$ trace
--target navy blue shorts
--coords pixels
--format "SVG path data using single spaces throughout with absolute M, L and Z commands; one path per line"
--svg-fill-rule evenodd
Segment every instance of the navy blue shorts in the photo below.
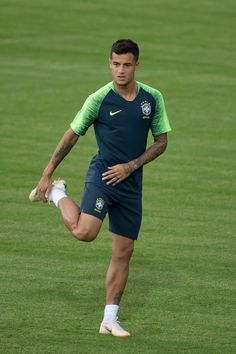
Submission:
M 81 203 L 81 211 L 84 213 L 95 216 L 103 221 L 108 212 L 109 218 L 109 230 L 112 232 L 131 239 L 136 240 L 140 229 L 142 216 L 142 200 L 141 196 L 125 196 L 116 191 L 117 190 L 112 191 L 112 187 L 105 189 L 101 186 L 91 183 L 86 183 Z

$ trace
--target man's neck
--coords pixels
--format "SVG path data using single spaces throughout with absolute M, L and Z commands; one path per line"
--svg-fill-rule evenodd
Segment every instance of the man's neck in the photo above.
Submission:
M 137 85 L 135 81 L 133 81 L 127 85 L 119 85 L 115 82 L 113 82 L 114 87 L 117 92 L 125 99 L 128 101 L 133 101 L 135 98 L 137 94 Z

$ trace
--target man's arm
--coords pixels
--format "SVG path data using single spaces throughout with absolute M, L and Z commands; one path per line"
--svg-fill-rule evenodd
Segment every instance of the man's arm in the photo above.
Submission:
M 70 151 L 74 145 L 75 145 L 78 140 L 79 136 L 75 134 L 73 130 L 71 128 L 66 131 L 66 132 L 58 144 L 48 164 L 44 170 L 41 178 L 37 186 L 37 193 L 40 198 L 42 198 L 42 200 L 46 202 L 47 200 L 47 194 L 51 184 L 51 178 L 54 172 L 57 167 Z
M 168 141 L 167 136 L 167 132 L 154 138 L 154 144 L 149 147 L 145 152 L 136 159 L 124 164 L 120 164 L 110 167 L 109 166 L 109 170 L 102 174 L 102 179 L 108 182 L 107 184 L 115 185 L 119 183 L 128 177 L 132 173 L 139 168 L 146 164 L 150 162 L 162 154 L 166 149 Z
M 156 137 L 154 137 L 154 144 L 149 147 L 141 156 L 134 160 L 129 162 L 128 164 L 132 174 L 132 172 L 133 172 L 144 165 L 150 162 L 162 154 L 166 149 L 168 143 L 167 134 L 167 133 L 160 135 Z

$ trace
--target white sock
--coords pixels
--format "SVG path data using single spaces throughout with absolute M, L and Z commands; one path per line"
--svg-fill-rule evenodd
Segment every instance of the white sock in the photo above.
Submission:
M 62 198 L 67 197 L 66 193 L 62 190 L 58 188 L 54 188 L 56 187 L 52 188 L 50 192 L 49 193 L 48 198 L 49 202 L 52 201 L 56 206 L 57 207 L 58 207 L 58 203 Z
M 116 322 L 117 318 L 118 308 L 119 310 L 119 305 L 112 304 L 110 305 L 106 305 L 104 311 L 104 317 L 102 322 L 105 323 L 112 323 Z

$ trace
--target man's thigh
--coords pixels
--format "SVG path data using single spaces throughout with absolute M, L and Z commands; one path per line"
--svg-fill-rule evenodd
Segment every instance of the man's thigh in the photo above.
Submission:
M 108 203 L 106 194 L 101 188 L 101 187 L 92 183 L 86 183 L 84 189 L 83 195 L 80 208 L 81 212 L 78 224 L 77 230 L 78 238 L 91 240 L 95 239 L 100 230 L 103 221 L 106 215 L 108 207 Z
M 82 213 L 95 217 L 103 221 L 107 213 L 108 207 L 110 203 L 109 201 L 109 197 L 105 191 L 98 185 L 91 183 L 86 183 L 85 185 L 83 194 L 80 208 Z
M 131 198 L 127 197 L 127 198 L 120 197 L 114 205 L 109 208 L 109 229 L 112 233 L 117 234 L 132 240 L 137 240 L 141 224 L 142 216 L 142 201 L 141 197 L 139 198 Z

